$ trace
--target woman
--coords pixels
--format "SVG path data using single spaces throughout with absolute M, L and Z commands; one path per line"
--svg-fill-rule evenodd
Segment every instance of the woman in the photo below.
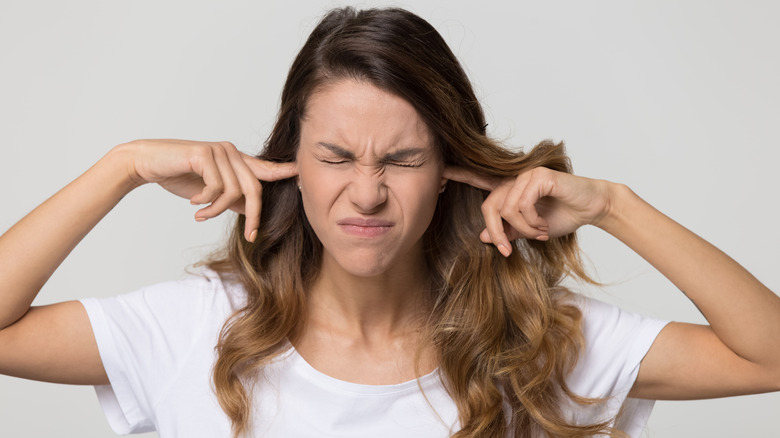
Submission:
M 435 31 L 424 21 L 401 10 L 365 11 L 335 10 L 313 32 L 290 70 L 277 123 L 260 160 L 239 153 L 231 144 L 141 140 L 116 147 L 95 166 L 4 234 L 0 244 L 5 283 L 12 293 L 3 295 L 0 372 L 35 379 L 96 385 L 112 425 L 119 431 L 158 429 L 163 436 L 247 434 L 291 436 L 309 434 L 447 436 L 579 436 L 600 433 L 639 433 L 651 404 L 636 399 L 709 397 L 778 390 L 780 353 L 773 343 L 780 331 L 780 300 L 734 262 L 648 205 L 623 186 L 572 176 L 560 146 L 543 142 L 527 155 L 509 153 L 486 138 L 483 113 L 457 61 Z M 242 213 L 225 254 L 211 261 L 204 277 L 156 287 L 113 300 L 73 302 L 30 310 L 33 296 L 76 243 L 130 190 L 151 181 L 204 207 L 195 216 L 202 221 L 230 209 Z M 586 278 L 579 263 L 573 231 L 585 224 L 597 225 L 638 252 L 687 293 L 709 320 L 712 328 L 645 320 L 567 293 L 559 283 L 567 273 Z M 50 234 L 37 234 L 40 223 L 50 224 Z

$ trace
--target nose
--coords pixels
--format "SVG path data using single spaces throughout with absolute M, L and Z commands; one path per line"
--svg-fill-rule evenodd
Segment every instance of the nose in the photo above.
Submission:
M 387 199 L 387 190 L 382 171 L 376 169 L 366 170 L 356 170 L 354 179 L 351 181 L 348 193 L 351 202 L 361 213 L 368 214 L 377 212 L 385 203 Z

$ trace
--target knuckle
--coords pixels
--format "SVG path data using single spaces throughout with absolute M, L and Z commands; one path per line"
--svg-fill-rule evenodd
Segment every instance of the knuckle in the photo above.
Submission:
M 255 181 L 247 187 L 245 191 L 246 195 L 251 196 L 255 196 L 259 195 L 262 191 L 262 186 L 256 181 Z
M 194 147 L 193 154 L 196 158 L 203 159 L 209 159 L 213 158 L 213 154 L 211 148 L 208 146 L 203 144 L 199 144 Z
M 517 206 L 517 210 L 522 212 L 524 213 L 528 211 L 533 205 L 533 200 L 526 194 L 524 194 L 518 201 Z
M 227 142 L 221 142 L 222 150 L 228 155 L 234 158 L 238 158 L 240 157 L 240 153 L 237 148 L 233 143 Z
M 549 169 L 545 167 L 538 167 L 534 169 L 533 170 L 533 175 L 539 179 L 543 179 L 548 177 L 552 171 Z
M 223 189 L 223 196 L 224 196 L 232 200 L 232 199 L 236 199 L 240 198 L 243 194 L 239 187 L 236 186 L 231 184 Z
M 515 213 L 514 209 L 511 208 L 505 205 L 500 208 L 499 213 L 502 217 L 508 217 L 514 214 Z
M 225 157 L 228 155 L 227 154 L 226 150 L 222 147 L 212 147 L 214 148 L 210 148 L 212 153 L 216 157 Z
M 207 188 L 213 193 L 220 193 L 224 191 L 225 187 L 224 183 L 221 181 L 217 181 L 213 183 Z

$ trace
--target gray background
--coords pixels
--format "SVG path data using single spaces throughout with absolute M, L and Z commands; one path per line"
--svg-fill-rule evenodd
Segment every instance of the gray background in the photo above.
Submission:
M 515 146 L 529 147 L 545 137 L 566 141 L 578 174 L 626 183 L 651 203 L 731 254 L 774 290 L 780 289 L 778 262 L 777 141 L 780 106 L 779 8 L 775 2 L 668 1 L 533 2 L 441 1 L 394 2 L 421 15 L 440 30 L 464 64 L 487 110 L 490 133 Z M 340 3 L 316 1 L 287 2 L 3 1 L 0 5 L 0 185 L 2 192 L 0 229 L 5 229 L 89 166 L 113 146 L 132 139 L 165 137 L 231 141 L 247 152 L 257 151 L 272 124 L 285 74 L 296 51 L 323 11 Z M 228 220 L 194 223 L 190 204 L 150 185 L 131 194 L 87 237 L 45 287 L 36 304 L 126 292 L 148 284 L 181 277 L 185 267 L 207 253 L 221 239 Z M 0 377 L 0 436 L 112 436 L 91 388 L 38 383 Z M 599 277 L 608 287 L 586 292 L 631 310 L 666 319 L 699 322 L 703 320 L 683 295 L 637 256 L 597 229 L 582 230 L 583 245 Z M 645 435 L 655 437 L 778 436 L 773 419 L 780 407 L 780 393 L 720 400 L 658 403 Z

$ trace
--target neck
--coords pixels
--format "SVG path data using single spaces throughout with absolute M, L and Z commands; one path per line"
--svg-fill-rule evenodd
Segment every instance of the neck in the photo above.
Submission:
M 340 267 L 332 258 L 324 254 L 321 272 L 309 292 L 309 307 L 310 323 L 317 327 L 354 336 L 356 341 L 370 343 L 383 342 L 389 338 L 408 335 L 409 331 L 419 329 L 425 311 L 428 307 L 425 296 L 429 271 L 423 257 L 420 252 L 417 256 L 408 257 L 405 261 L 376 276 L 366 277 L 352 275 Z

